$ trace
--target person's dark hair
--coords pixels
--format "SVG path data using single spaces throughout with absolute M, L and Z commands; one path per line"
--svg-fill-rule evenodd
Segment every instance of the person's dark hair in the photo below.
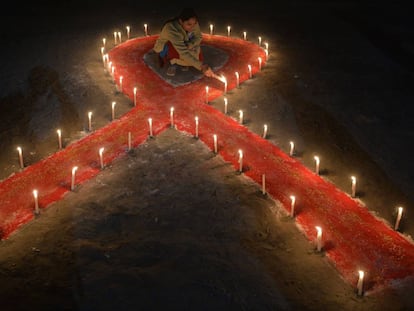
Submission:
M 194 18 L 198 20 L 198 17 L 194 9 L 192 8 L 185 8 L 184 7 L 178 16 L 178 19 L 181 19 L 182 21 L 186 21 L 192 18 Z
M 185 8 L 181 10 L 180 14 L 176 16 L 165 21 L 162 26 L 161 29 L 168 23 L 174 21 L 181 19 L 183 22 L 188 20 L 192 18 L 195 18 L 198 22 L 198 16 L 193 8 Z

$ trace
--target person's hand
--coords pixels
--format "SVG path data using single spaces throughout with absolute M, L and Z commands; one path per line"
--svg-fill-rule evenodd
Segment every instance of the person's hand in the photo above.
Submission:
M 214 72 L 212 70 L 207 64 L 203 64 L 202 67 L 202 71 L 204 75 L 208 77 L 212 77 L 214 76 Z

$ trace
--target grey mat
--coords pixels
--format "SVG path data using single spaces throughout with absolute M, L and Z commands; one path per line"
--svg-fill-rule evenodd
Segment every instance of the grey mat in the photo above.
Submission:
M 199 71 L 192 67 L 190 67 L 188 71 L 182 71 L 180 66 L 177 66 L 177 68 L 175 76 L 168 76 L 167 73 L 168 64 L 161 68 L 158 65 L 155 52 L 151 50 L 145 54 L 143 58 L 146 65 L 154 71 L 161 78 L 174 87 L 185 85 L 193 82 L 203 77 L 203 74 Z M 204 62 L 209 64 L 214 71 L 219 70 L 227 61 L 229 57 L 227 53 L 220 49 L 207 45 L 203 45 L 201 46 L 204 56 Z

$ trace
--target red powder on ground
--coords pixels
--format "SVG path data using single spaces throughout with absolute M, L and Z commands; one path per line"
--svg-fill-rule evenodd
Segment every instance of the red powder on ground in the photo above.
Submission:
M 0 199 L 2 203 L 0 211 L 0 234 L 2 239 L 6 238 L 21 225 L 34 218 L 34 206 L 33 189 L 39 190 L 39 208 L 46 208 L 49 204 L 62 198 L 70 189 L 72 166 L 78 166 L 76 180 L 78 184 L 97 175 L 100 170 L 98 149 L 104 147 L 104 163 L 109 163 L 114 159 L 125 154 L 128 144 L 128 132 L 132 133 L 132 146 L 136 147 L 147 139 L 149 133 L 148 118 L 153 119 L 153 134 L 156 135 L 170 126 L 170 108 L 174 106 L 174 124 L 178 130 L 194 134 L 194 117 L 198 115 L 200 122 L 199 137 L 209 148 L 213 149 L 213 133 L 218 136 L 218 152 L 224 160 L 233 164 L 235 169 L 239 168 L 239 149 L 243 150 L 243 173 L 258 183 L 262 183 L 262 174 L 266 175 L 266 192 L 276 200 L 282 203 L 286 211 L 290 212 L 290 195 L 294 194 L 300 203 L 295 220 L 311 242 L 316 239 L 315 225 L 323 229 L 323 250 L 346 281 L 356 285 L 359 269 L 366 272 L 365 290 L 369 290 L 375 287 L 387 285 L 391 280 L 401 279 L 414 275 L 414 245 L 402 235 L 374 216 L 362 205 L 324 179 L 312 172 L 296 159 L 289 156 L 272 144 L 205 102 L 205 86 L 209 85 L 209 99 L 213 100 L 223 94 L 223 84 L 217 80 L 204 78 L 182 87 L 174 88 L 163 80 L 144 63 L 143 57 L 152 47 L 157 36 L 149 36 L 130 40 L 115 47 L 108 54 L 115 67 L 114 79 L 119 85 L 119 76 L 123 77 L 122 92 L 133 101 L 134 96 L 133 89 L 137 87 L 137 105 L 122 117 L 62 150 L 14 175 L 0 183 Z M 243 40 L 204 34 L 204 43 L 221 49 L 229 55 L 229 59 L 221 71 L 227 79 L 229 91 L 236 86 L 235 71 L 239 73 L 240 84 L 249 78 L 248 63 L 254 76 L 259 72 L 258 56 L 262 58 L 262 66 L 266 63 L 266 52 L 258 45 Z

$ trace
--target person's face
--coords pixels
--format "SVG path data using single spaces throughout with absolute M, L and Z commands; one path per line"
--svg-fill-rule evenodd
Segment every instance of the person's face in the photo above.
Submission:
M 197 23 L 198 22 L 196 18 L 191 18 L 183 22 L 180 18 L 180 23 L 185 31 L 190 32 L 192 32 Z

